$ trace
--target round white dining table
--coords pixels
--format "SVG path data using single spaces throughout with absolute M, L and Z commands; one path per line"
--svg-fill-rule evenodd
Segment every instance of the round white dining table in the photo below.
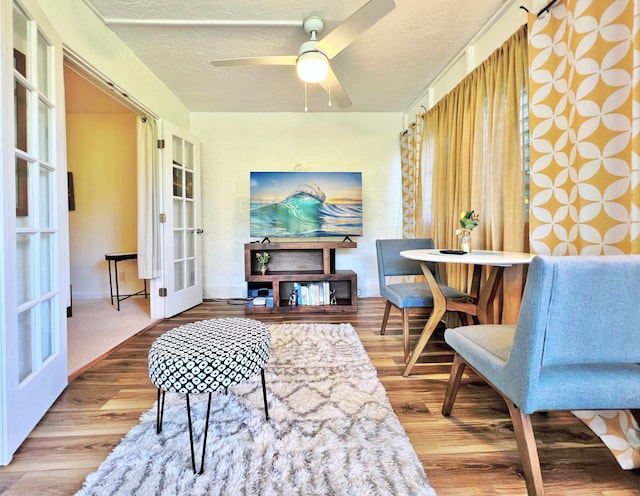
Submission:
M 453 253 L 449 250 L 431 249 L 403 250 L 401 256 L 414 260 L 419 261 L 427 283 L 433 295 L 433 309 L 414 348 L 406 365 L 403 376 L 409 376 L 419 357 L 446 311 L 454 311 L 466 314 L 468 324 L 474 323 L 474 318 L 480 323 L 493 323 L 493 303 L 501 282 L 504 268 L 515 265 L 524 265 L 529 264 L 535 255 L 530 253 L 502 251 L 475 250 L 470 253 L 459 254 Z M 468 298 L 462 299 L 446 299 L 426 262 L 439 263 L 449 263 L 473 265 L 474 269 L 472 283 Z M 483 284 L 481 275 L 483 266 L 490 267 L 489 275 Z

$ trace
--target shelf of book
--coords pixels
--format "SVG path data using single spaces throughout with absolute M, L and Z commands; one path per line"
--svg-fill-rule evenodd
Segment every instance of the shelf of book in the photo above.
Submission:
M 356 242 L 291 242 L 287 243 L 245 243 L 245 277 L 247 284 L 247 292 L 250 299 L 244 313 L 283 313 L 287 312 L 314 313 L 357 313 L 357 274 L 352 270 L 335 270 L 335 249 L 340 248 L 356 248 Z M 266 274 L 261 274 L 256 255 L 263 252 L 269 253 L 269 261 Z

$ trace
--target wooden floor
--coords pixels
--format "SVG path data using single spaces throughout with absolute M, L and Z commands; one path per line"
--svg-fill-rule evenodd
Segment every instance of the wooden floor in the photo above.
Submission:
M 526 495 L 511 425 L 505 405 L 492 390 L 474 378 L 465 378 L 451 417 L 445 419 L 440 412 L 452 354 L 439 336 L 428 346 L 421 361 L 410 378 L 403 378 L 399 314 L 393 313 L 386 336 L 378 335 L 384 304 L 381 298 L 360 299 L 358 313 L 350 315 L 283 315 L 259 319 L 268 322 L 351 322 L 357 330 L 387 392 L 393 406 L 423 464 L 428 477 L 439 495 Z M 17 453 L 9 466 L 0 468 L 0 495 L 70 495 L 79 490 L 86 475 L 95 470 L 121 438 L 138 420 L 140 414 L 152 406 L 156 393 L 147 376 L 147 352 L 152 341 L 163 332 L 185 322 L 218 317 L 244 316 L 244 307 L 223 302 L 206 302 L 135 337 L 126 345 L 72 381 L 45 417 Z M 640 470 L 623 471 L 598 438 L 570 413 L 552 413 L 535 416 L 534 423 L 547 495 L 588 495 L 621 496 L 640 495 Z M 414 329 L 417 336 L 424 322 L 417 318 Z

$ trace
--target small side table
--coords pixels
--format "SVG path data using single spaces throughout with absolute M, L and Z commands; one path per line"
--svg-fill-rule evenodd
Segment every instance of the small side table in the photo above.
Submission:
M 157 407 L 156 430 L 159 435 L 162 429 L 165 393 L 170 392 L 186 394 L 186 401 L 192 463 L 192 468 L 194 473 L 203 473 L 212 393 L 223 390 L 227 392 L 229 387 L 243 382 L 260 373 L 262 382 L 265 416 L 268 421 L 268 411 L 264 369 L 270 354 L 270 331 L 266 325 L 256 320 L 245 318 L 218 318 L 186 324 L 168 331 L 157 338 L 152 344 L 148 355 L 149 375 L 151 381 L 157 388 Z M 190 393 L 208 393 L 208 401 L 200 468 L 199 472 L 196 472 L 190 401 Z
M 117 264 L 120 261 L 137 259 L 137 252 L 119 252 L 117 253 L 109 253 L 104 256 L 108 263 L 110 289 L 111 303 L 113 306 L 114 295 L 113 290 L 111 266 L 111 262 L 114 262 L 116 297 L 117 310 L 120 311 L 120 302 L 133 296 L 141 294 L 144 294 L 145 298 L 148 296 L 146 279 L 143 279 L 144 285 L 144 289 L 138 292 L 121 296 L 119 292 L 119 286 Z

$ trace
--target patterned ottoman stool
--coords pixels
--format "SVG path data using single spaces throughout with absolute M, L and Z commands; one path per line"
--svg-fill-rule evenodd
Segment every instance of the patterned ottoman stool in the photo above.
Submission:
M 209 393 L 201 461 L 199 473 L 203 473 L 211 399 L 211 394 L 237 384 L 251 378 L 260 372 L 261 376 L 266 420 L 268 415 L 264 368 L 269 358 L 270 332 L 266 325 L 256 320 L 244 318 L 219 318 L 186 324 L 171 330 L 158 337 L 152 344 L 148 354 L 149 375 L 152 383 L 157 386 L 158 392 L 156 429 L 158 434 L 162 431 L 165 392 L 186 393 L 186 401 L 193 472 L 196 473 L 189 394 L 194 393 Z

